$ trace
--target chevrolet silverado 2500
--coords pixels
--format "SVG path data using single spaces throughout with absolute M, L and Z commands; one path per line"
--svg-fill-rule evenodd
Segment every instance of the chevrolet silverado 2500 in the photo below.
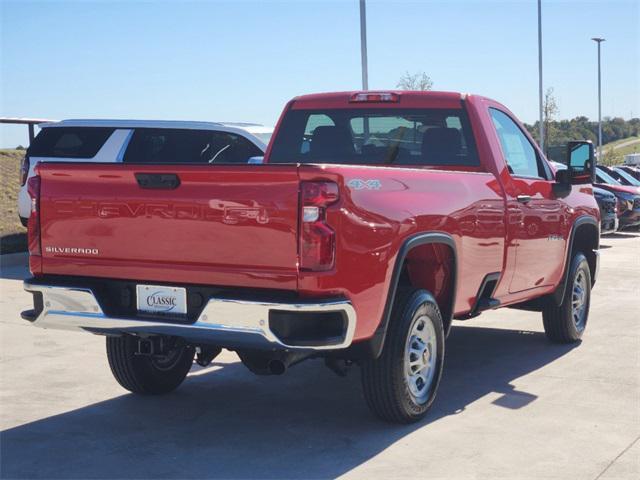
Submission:
M 485 97 L 455 93 L 390 91 L 331 93 L 297 97 L 286 105 L 262 164 L 207 165 L 167 164 L 41 164 L 28 186 L 33 205 L 29 221 L 30 277 L 24 287 L 33 294 L 34 307 L 21 315 L 38 327 L 82 331 L 106 336 L 107 357 L 116 380 L 130 392 L 155 394 L 171 391 L 183 382 L 194 360 L 205 366 L 224 348 L 235 351 L 247 367 L 257 374 L 278 374 L 305 358 L 323 357 L 329 367 L 341 374 L 350 363 L 359 364 L 366 403 L 379 417 L 396 422 L 412 422 L 424 416 L 434 400 L 442 372 L 446 337 L 453 319 L 469 319 L 488 309 L 510 307 L 541 311 L 546 336 L 553 342 L 570 343 L 581 339 L 587 323 L 591 291 L 598 270 L 599 212 L 592 192 L 593 148 L 589 142 L 571 142 L 567 152 L 567 169 L 555 173 L 532 138 L 506 107 Z

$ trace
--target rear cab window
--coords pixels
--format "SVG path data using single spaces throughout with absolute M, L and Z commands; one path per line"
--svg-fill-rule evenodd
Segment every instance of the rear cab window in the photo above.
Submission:
M 235 133 L 211 130 L 136 128 L 123 158 L 123 163 L 177 164 L 246 164 L 251 157 L 263 155 L 263 151 L 244 137 Z
M 28 149 L 27 154 L 32 157 L 80 158 L 83 159 L 89 159 L 95 157 L 104 144 L 114 131 L 114 128 L 94 127 L 46 127 L 40 132 L 33 141 Z
M 274 140 L 269 163 L 308 163 L 369 164 L 405 166 L 481 166 L 469 121 L 465 109 L 373 108 L 345 108 L 321 110 L 290 110 L 286 115 Z

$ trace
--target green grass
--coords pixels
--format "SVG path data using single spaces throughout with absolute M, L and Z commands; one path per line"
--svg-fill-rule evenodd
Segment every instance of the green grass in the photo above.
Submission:
M 638 142 L 633 144 L 625 147 L 619 148 L 615 150 L 616 155 L 619 155 L 623 157 L 626 155 L 634 153 L 640 153 L 640 141 Z
M 605 147 L 614 147 L 621 144 L 634 140 L 640 141 L 640 136 L 632 136 L 634 137 L 629 137 L 614 141 L 615 142 L 610 142 L 602 146 Z
M 622 139 L 603 145 L 603 157 L 601 163 L 605 165 L 618 165 L 623 163 L 625 155 L 633 153 L 640 153 L 640 137 L 636 136 L 637 137 L 629 137 Z M 613 149 L 617 146 L 633 140 L 637 140 L 636 143 L 621 148 Z
M 0 254 L 24 251 L 27 249 L 26 235 L 26 230 L 21 224 L 18 217 L 17 202 L 17 198 L 20 187 L 20 167 L 21 161 L 24 155 L 24 151 L 11 149 L 0 149 L 0 175 L 2 186 L 0 193 Z

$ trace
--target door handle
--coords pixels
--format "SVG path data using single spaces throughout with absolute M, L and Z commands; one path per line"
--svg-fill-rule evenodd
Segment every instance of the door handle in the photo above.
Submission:
M 170 189 L 168 190 L 176 189 L 180 184 L 180 179 L 177 174 L 169 173 L 134 173 L 139 186 L 144 189 Z
M 533 198 L 529 195 L 518 195 L 517 197 L 517 201 L 521 203 L 525 203 L 525 204 L 531 201 L 532 199 Z

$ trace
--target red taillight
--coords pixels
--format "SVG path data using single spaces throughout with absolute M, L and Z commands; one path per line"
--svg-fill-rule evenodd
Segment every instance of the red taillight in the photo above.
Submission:
M 326 207 L 336 202 L 339 198 L 338 184 L 331 182 L 302 182 L 301 186 L 300 251 L 300 269 L 308 271 L 325 271 L 333 268 L 335 257 L 335 232 L 326 223 Z
M 41 255 L 40 214 L 40 176 L 35 175 L 28 180 L 27 187 L 29 196 L 31 200 L 31 210 L 28 222 L 28 243 L 29 253 L 32 255 Z
M 399 102 L 399 96 L 397 93 L 387 92 L 359 92 L 361 93 L 356 93 L 351 96 L 350 102 L 370 102 L 374 103 L 385 102 Z
M 338 184 L 331 182 L 302 182 L 301 189 L 303 206 L 315 206 L 324 207 L 336 202 L 339 197 Z
M 24 186 L 27 180 L 29 172 L 30 166 L 30 160 L 29 158 L 26 154 L 21 163 L 20 180 L 21 184 L 19 185 Z

